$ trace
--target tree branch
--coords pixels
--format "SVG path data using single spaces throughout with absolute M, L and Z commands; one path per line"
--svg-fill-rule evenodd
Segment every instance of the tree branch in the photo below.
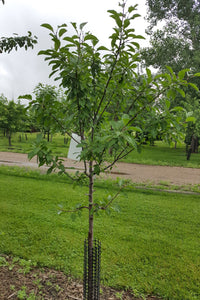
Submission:
M 123 154 L 126 150 L 128 147 L 128 145 L 126 148 L 121 151 L 117 157 L 117 159 L 116 157 L 112 163 L 109 163 L 111 164 L 107 166 L 103 169 L 104 173 L 107 169 L 109 169 L 118 161 L 123 158 L 134 150 L 135 150 L 135 148 L 131 148 L 129 151 L 124 154 Z
M 111 202 L 115 202 L 114 201 L 118 196 L 124 188 L 126 185 L 124 184 L 119 190 L 112 198 L 104 207 L 98 207 L 98 209 L 105 210 L 113 203 Z M 97 204 L 93 205 L 96 206 L 97 206 Z

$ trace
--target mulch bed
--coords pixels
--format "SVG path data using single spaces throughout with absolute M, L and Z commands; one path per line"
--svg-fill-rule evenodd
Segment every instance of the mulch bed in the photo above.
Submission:
M 70 277 L 66 275 L 62 272 L 46 268 L 31 267 L 28 271 L 21 266 L 18 262 L 13 263 L 12 258 L 8 256 L 1 255 L 1 259 L 3 256 L 3 264 L 1 261 L 0 268 L 0 300 L 10 300 L 18 299 L 39 300 L 83 300 L 83 288 L 81 282 Z M 119 291 L 111 288 L 105 287 L 101 287 L 101 291 L 100 300 L 115 300 L 119 299 L 128 300 L 140 300 L 145 298 L 138 298 L 133 295 L 128 291 Z M 145 299 L 152 300 L 159 300 L 159 298 L 152 296 L 150 296 Z

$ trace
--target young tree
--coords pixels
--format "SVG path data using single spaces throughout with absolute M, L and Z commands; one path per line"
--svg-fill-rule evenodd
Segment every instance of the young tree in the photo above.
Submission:
M 23 129 L 26 121 L 26 110 L 23 105 L 20 104 L 20 102 L 16 103 L 13 101 L 9 101 L 3 96 L 1 96 L 0 99 L 0 126 L 4 131 L 6 136 L 7 136 L 10 148 L 12 145 L 11 140 L 12 138 L 12 134 Z
M 136 73 L 139 60 L 139 45 L 137 40 L 141 38 L 131 26 L 132 21 L 139 16 L 136 12 L 137 5 L 128 7 L 125 0 L 119 3 L 120 11 L 110 10 L 108 11 L 115 22 L 113 33 L 110 37 L 110 49 L 99 45 L 99 39 L 89 32 L 83 32 L 86 22 L 79 25 L 71 23 L 75 33 L 71 36 L 67 32 L 67 25 L 60 25 L 55 32 L 50 24 L 41 25 L 48 29 L 53 43 L 53 48 L 38 52 L 40 55 L 44 55 L 52 68 L 51 76 L 57 74 L 56 80 L 61 80 L 61 86 L 65 89 L 67 108 L 70 113 L 56 115 L 58 126 L 65 132 L 82 148 L 80 160 L 84 162 L 84 173 L 79 175 L 88 178 L 88 204 L 81 203 L 73 211 L 88 209 L 89 228 L 88 232 L 89 250 L 92 254 L 94 233 L 93 222 L 95 212 L 105 210 L 112 205 L 116 195 L 112 198 L 108 198 L 106 202 L 95 200 L 94 187 L 95 176 L 112 168 L 115 163 L 137 148 L 143 141 L 143 128 L 138 121 L 142 116 L 154 114 L 158 118 L 164 114 L 166 123 L 172 124 L 171 119 L 175 123 L 176 116 L 169 106 L 167 98 L 172 97 L 174 91 L 182 93 L 181 86 L 187 87 L 188 83 L 184 79 L 185 71 L 180 72 L 177 77 L 170 67 L 166 73 L 153 77 L 149 69 L 144 76 Z M 41 147 L 33 150 L 29 157 L 38 155 L 41 165 L 47 163 L 50 172 L 57 167 L 61 172 L 66 174 L 65 167 L 59 159 L 53 157 L 41 141 Z M 93 299 L 92 284 L 92 265 L 89 257 L 89 294 L 88 299 Z M 110 163 L 106 163 L 111 147 L 112 149 L 112 159 L 110 156 Z M 163 112 L 159 106 L 160 98 L 163 97 Z M 80 143 L 71 133 L 76 133 L 80 138 Z M 49 115 L 53 114 L 49 110 Z
M 60 110 L 61 103 L 62 99 L 61 90 L 59 90 L 54 86 L 49 85 L 45 85 L 41 83 L 39 83 L 34 90 L 35 98 L 34 100 L 30 102 L 29 108 L 35 116 L 36 121 L 38 126 L 43 133 L 47 133 L 47 140 L 49 141 L 50 137 L 50 133 L 56 132 L 58 130 L 58 126 L 57 121 L 56 123 L 58 113 Z

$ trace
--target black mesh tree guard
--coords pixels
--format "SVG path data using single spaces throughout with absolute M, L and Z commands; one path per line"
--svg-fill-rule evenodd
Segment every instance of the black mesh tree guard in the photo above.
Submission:
M 84 269 L 83 290 L 83 296 L 84 294 L 83 300 L 99 300 L 100 298 L 100 273 L 101 253 L 101 245 L 100 241 L 95 239 L 93 243 L 93 248 L 91 249 L 89 248 L 88 239 L 86 239 L 84 243 Z

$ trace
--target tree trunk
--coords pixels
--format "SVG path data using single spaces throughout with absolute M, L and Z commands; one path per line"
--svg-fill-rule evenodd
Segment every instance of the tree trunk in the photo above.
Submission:
M 50 139 L 50 131 L 48 129 L 47 134 L 47 140 L 49 143 Z
M 90 161 L 89 166 L 89 222 L 88 241 L 88 284 L 88 300 L 93 300 L 93 163 L 94 162 Z
M 13 146 L 12 145 L 11 142 L 11 133 L 8 133 L 8 134 L 9 147 Z

